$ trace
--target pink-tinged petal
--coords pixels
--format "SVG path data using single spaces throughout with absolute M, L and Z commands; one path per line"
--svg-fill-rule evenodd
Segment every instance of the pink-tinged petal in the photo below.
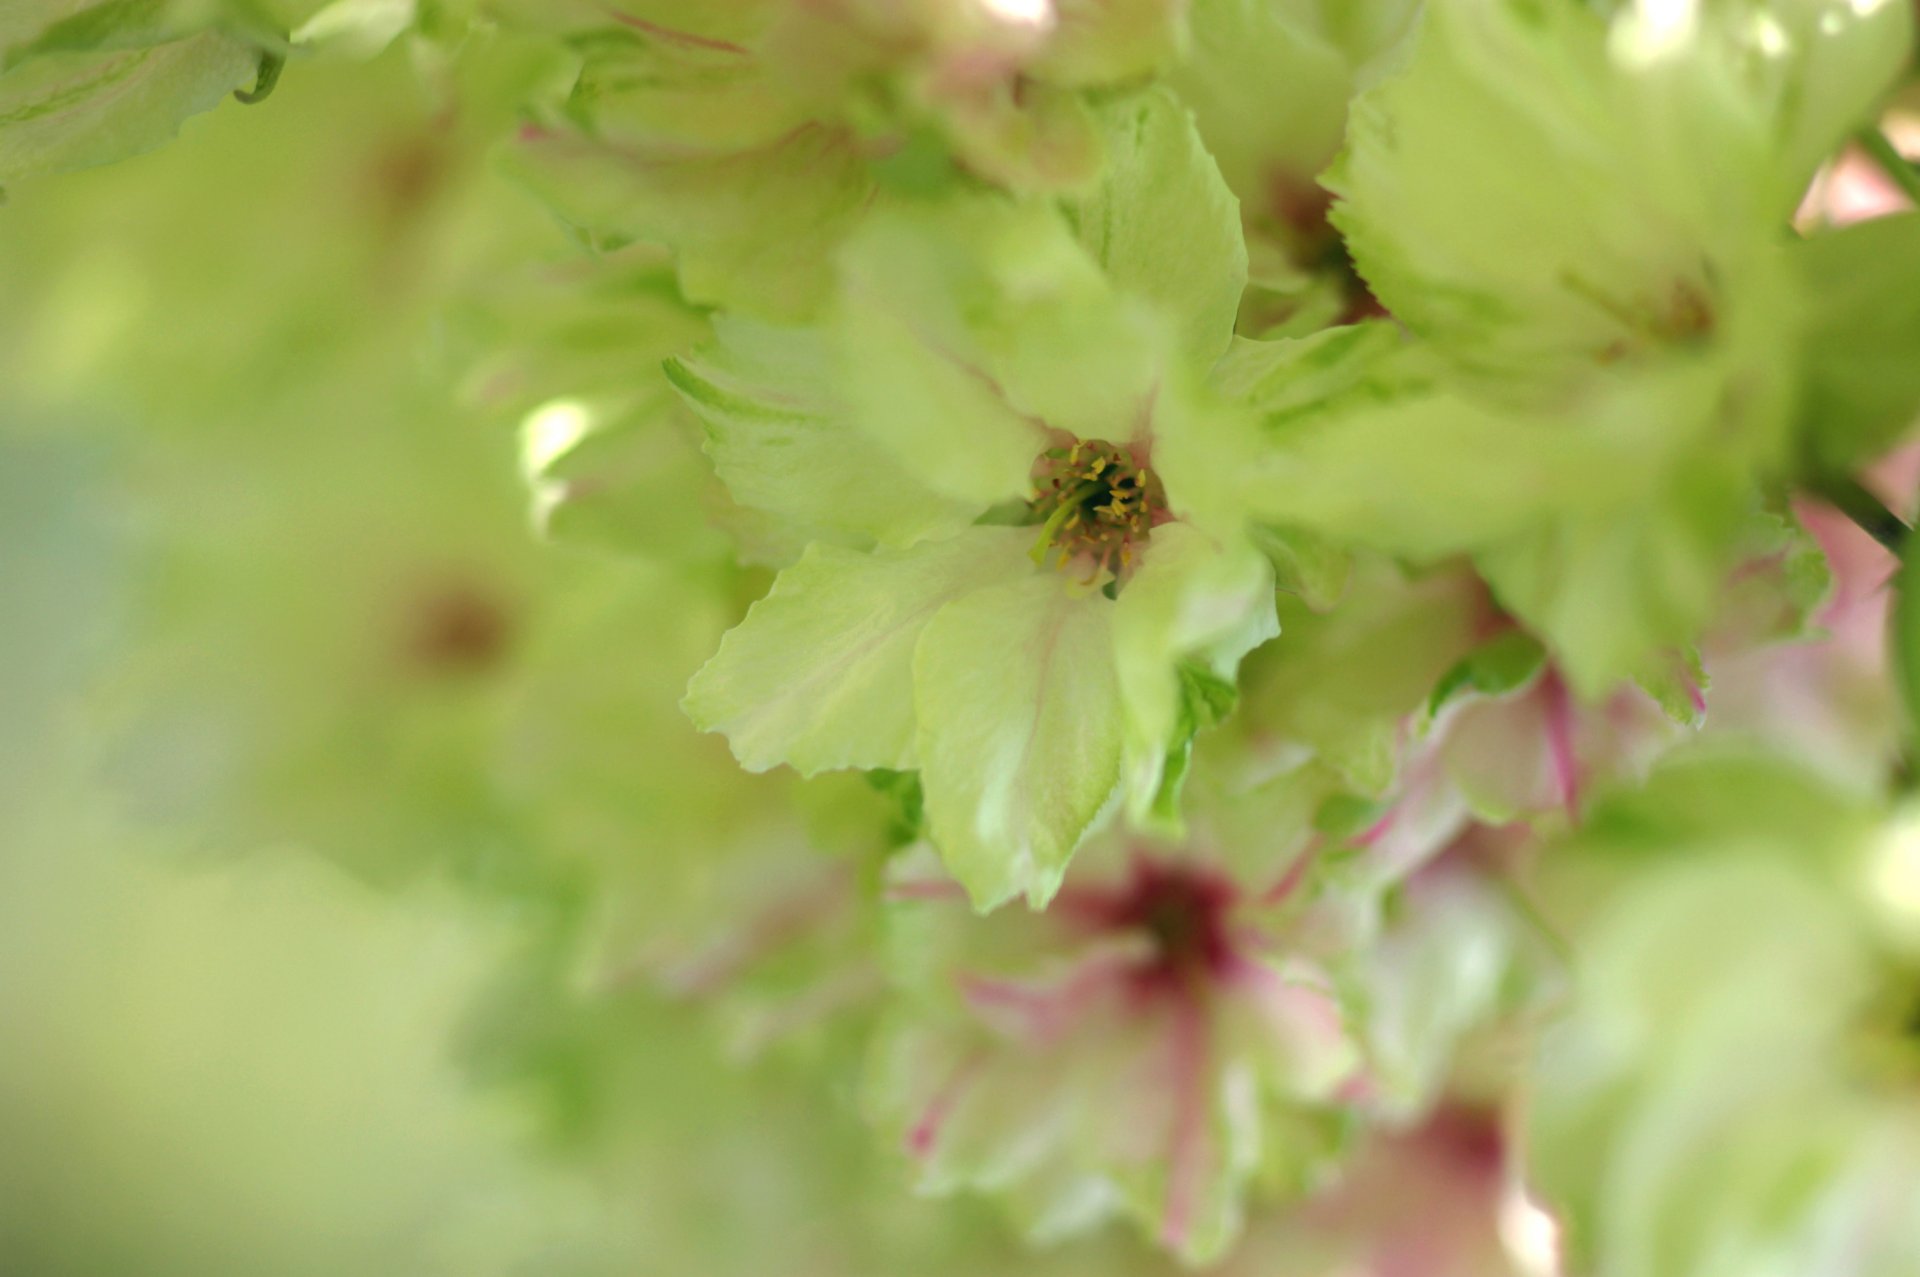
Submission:
M 664 42 L 686 48 L 699 49 L 744 57 L 750 56 L 750 51 L 735 43 L 667 27 L 610 7 L 608 13 L 616 22 Z
M 1162 1244 L 1177 1253 L 1185 1248 L 1190 1237 L 1208 1150 L 1206 1119 L 1208 1091 L 1207 1076 L 1209 1050 L 1208 1027 L 1197 998 L 1185 995 L 1174 1002 L 1169 1035 L 1170 1087 L 1174 1100 L 1174 1113 L 1167 1154 L 1169 1165 L 1168 1183 L 1161 1236 Z
M 1259 905 L 1266 907 L 1278 906 L 1288 900 L 1304 881 L 1324 849 L 1326 840 L 1317 836 L 1296 857 L 1279 879 L 1258 898 Z M 1376 826 L 1356 840 L 1366 844 L 1381 822 L 1376 822 Z
M 905 1137 L 906 1152 L 918 1160 L 927 1160 L 935 1151 L 941 1134 L 957 1106 L 979 1076 L 984 1057 L 976 1053 L 962 1061 L 928 1103 Z
M 1574 709 L 1569 690 L 1557 670 L 1549 669 L 1542 680 L 1540 692 L 1544 702 L 1545 733 L 1556 788 L 1560 802 L 1571 819 L 1578 819 L 1581 787 L 1580 766 L 1574 747 Z
M 1135 960 L 1129 955 L 1108 952 L 1084 960 L 1062 980 L 1051 987 L 967 974 L 958 976 L 959 989 L 971 1009 L 986 1024 L 1002 1033 L 1043 1043 L 1056 1042 L 1105 997 L 1123 992 Z
M 1249 1013 L 1249 1025 L 1256 1049 L 1268 1057 L 1269 1070 L 1291 1091 L 1304 1097 L 1333 1098 L 1360 1066 L 1345 1015 L 1336 997 L 1306 972 L 1283 971 L 1258 960 L 1240 959 L 1226 973 L 1225 988 L 1239 995 L 1232 1003 Z
M 690 998 L 707 996 L 727 986 L 782 947 L 835 920 L 853 903 L 853 880 L 846 866 L 836 865 L 825 873 L 751 912 L 739 927 L 718 937 L 701 950 L 679 961 L 645 962 L 615 979 L 649 972 L 662 991 L 673 997 Z
M 939 902 L 965 903 L 968 899 L 964 889 L 957 883 L 949 880 L 929 879 L 911 879 L 892 882 L 887 885 L 884 892 L 886 899 L 894 901 Z

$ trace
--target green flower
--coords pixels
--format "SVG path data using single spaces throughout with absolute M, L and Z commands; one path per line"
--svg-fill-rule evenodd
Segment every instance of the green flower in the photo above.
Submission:
M 1237 878 L 1232 866 L 1284 848 L 1290 838 L 1259 839 L 1251 822 L 1223 859 L 1205 837 L 1183 848 L 1111 838 L 1085 853 L 1048 911 L 971 916 L 962 892 L 939 875 L 930 855 L 905 857 L 894 868 L 889 928 L 895 1004 L 875 1039 L 867 1087 L 869 1108 L 917 1166 L 924 1191 L 993 1193 L 1036 1241 L 1065 1237 L 1117 1217 L 1130 1219 L 1189 1264 L 1216 1258 L 1241 1230 L 1251 1195 L 1294 1197 L 1327 1177 L 1351 1122 L 1345 1090 L 1362 1063 L 1345 1007 L 1317 943 L 1307 894 L 1268 889 L 1288 878 Z
M 1271 572 L 1235 522 L 1193 506 L 1160 462 L 1215 407 L 1193 374 L 1225 344 L 1244 266 L 1231 201 L 1171 99 L 1155 94 L 1125 105 L 1135 163 L 1116 166 L 1103 186 L 1068 209 L 1080 239 L 1051 207 L 978 200 L 875 214 L 843 254 L 840 300 L 828 332 L 777 330 L 722 319 L 720 344 L 702 358 L 668 363 L 669 373 L 708 426 L 714 463 L 738 502 L 780 515 L 811 542 L 692 683 L 686 705 L 698 725 L 725 732 L 747 767 L 919 769 L 934 841 L 983 909 L 1023 890 L 1036 905 L 1050 897 L 1076 844 L 1121 802 L 1144 819 L 1194 729 L 1221 712 L 1239 656 L 1274 633 Z
M 1357 100 L 1347 150 L 1326 180 L 1340 198 L 1333 216 L 1370 287 L 1417 343 L 1380 324 L 1235 349 L 1221 381 L 1260 413 L 1260 431 L 1216 447 L 1209 470 L 1259 516 L 1421 560 L 1468 552 L 1504 607 L 1547 641 L 1577 694 L 1590 699 L 1696 639 L 1771 485 L 1792 463 L 1806 277 L 1780 232 L 1814 166 L 1872 106 L 1899 66 L 1910 23 L 1904 6 L 1784 4 L 1705 9 L 1684 31 L 1653 31 L 1653 9 L 1625 9 L 1611 22 L 1581 4 L 1444 0 L 1429 7 L 1402 70 Z
M 1885 942 L 1915 935 L 1914 884 L 1920 877 L 1910 826 L 1875 827 L 1873 814 L 1856 800 L 1781 762 L 1726 754 L 1673 759 L 1644 789 L 1601 807 L 1585 832 L 1547 858 L 1546 898 L 1568 926 L 1581 958 L 1572 1012 L 1542 1035 L 1532 1072 L 1529 1166 L 1547 1200 L 1565 1212 L 1570 1266 L 1605 1277 L 1841 1272 L 1889 1276 L 1910 1271 L 1920 1252 L 1920 1174 L 1913 1095 L 1920 1068 L 1912 1015 L 1920 994 L 1912 949 Z
M 559 100 L 541 104 L 509 154 L 512 167 L 594 245 L 606 248 L 639 239 L 672 248 L 685 294 L 694 302 L 787 321 L 811 317 L 832 291 L 834 251 L 877 204 L 981 181 L 1019 193 L 1082 191 L 1096 181 L 1112 145 L 1092 89 L 1136 84 L 1173 58 L 1183 40 L 1182 4 L 1166 0 L 1027 8 L 958 0 L 819 6 L 760 0 L 714 5 L 698 0 L 652 0 L 623 6 L 494 0 L 507 23 L 555 35 L 579 60 L 579 71 Z

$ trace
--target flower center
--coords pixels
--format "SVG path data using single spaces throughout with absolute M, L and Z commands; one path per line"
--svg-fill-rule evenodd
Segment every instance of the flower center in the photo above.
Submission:
M 1029 503 L 1031 520 L 1042 524 L 1041 536 L 1034 549 L 1034 560 L 1064 569 L 1074 563 L 1090 570 L 1090 581 L 1106 571 L 1118 579 L 1130 571 L 1153 526 L 1166 518 L 1166 500 L 1158 478 L 1127 449 L 1096 439 L 1046 451 L 1036 461 L 1034 469 L 1036 494 Z
M 1116 901 L 1110 922 L 1116 927 L 1145 933 L 1153 945 L 1147 976 L 1176 977 L 1214 974 L 1230 963 L 1233 956 L 1227 918 L 1236 896 L 1231 883 L 1194 866 L 1142 857 L 1135 862 L 1131 878 Z

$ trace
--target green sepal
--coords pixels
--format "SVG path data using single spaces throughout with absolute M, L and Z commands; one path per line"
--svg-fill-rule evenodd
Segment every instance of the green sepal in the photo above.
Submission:
M 1167 750 L 1161 782 L 1150 805 L 1151 820 L 1166 827 L 1179 827 L 1182 795 L 1191 770 L 1194 742 L 1199 732 L 1218 725 L 1232 713 L 1238 702 L 1237 684 L 1197 661 L 1184 659 L 1175 666 L 1179 689 L 1179 706 L 1175 735 Z
M 1902 541 L 1899 565 L 1893 583 L 1895 595 L 1892 611 L 1892 642 L 1891 663 L 1895 683 L 1905 710 L 1909 743 L 1920 733 L 1920 538 L 1910 533 Z
M 1391 800 L 1371 799 L 1357 794 L 1337 793 L 1326 798 L 1314 813 L 1313 827 L 1316 832 L 1337 840 L 1349 840 L 1374 827 L 1393 805 Z
M 1540 641 L 1523 630 L 1508 630 L 1485 642 L 1462 658 L 1441 677 L 1427 700 L 1425 714 L 1430 721 L 1461 696 L 1472 694 L 1490 697 L 1502 697 L 1524 689 L 1540 675 L 1546 663 L 1546 651 Z
M 1265 555 L 1274 570 L 1276 589 L 1295 596 L 1311 610 L 1321 613 L 1333 608 L 1346 593 L 1353 571 L 1353 559 L 1349 551 L 1329 541 L 1302 530 L 1257 523 L 1249 530 L 1255 544 Z
M 1699 727 L 1705 720 L 1705 694 L 1709 689 L 1710 681 L 1698 647 L 1688 646 L 1675 652 L 1660 654 L 1635 676 L 1635 681 L 1659 706 L 1669 719 L 1685 727 Z
M 890 809 L 890 816 L 885 835 L 889 847 L 902 848 L 923 840 L 926 834 L 925 804 L 923 788 L 917 771 L 876 768 L 863 773 L 867 784 L 885 799 Z

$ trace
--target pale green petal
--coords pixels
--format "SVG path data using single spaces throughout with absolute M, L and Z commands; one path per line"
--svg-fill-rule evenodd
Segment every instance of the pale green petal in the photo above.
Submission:
M 1570 497 L 1588 501 L 1631 477 L 1632 451 L 1577 423 L 1515 416 L 1440 390 L 1343 410 L 1338 405 L 1291 422 L 1279 443 L 1235 474 L 1243 503 L 1257 517 L 1281 524 L 1296 524 L 1345 540 L 1427 560 L 1510 537 L 1547 518 Z
M 1100 129 L 1084 94 L 1068 88 L 1029 81 L 1010 81 L 976 87 L 965 95 L 939 101 L 936 106 L 955 156 L 969 172 L 1016 193 L 1048 193 L 1085 187 L 1099 175 L 1104 158 Z
M 1703 40 L 1675 73 L 1697 82 L 1710 77 L 1726 81 L 1725 91 L 1740 98 L 1763 119 L 1772 140 L 1773 198 L 1779 209 L 1790 209 L 1800 198 L 1818 166 L 1827 160 L 1849 132 L 1872 119 L 1912 57 L 1913 7 L 1888 0 L 1723 0 L 1702 7 Z
M 1268 0 L 1195 0 L 1190 21 L 1193 34 L 1192 54 L 1170 77 L 1171 83 L 1194 112 L 1201 135 L 1233 190 L 1252 206 L 1261 207 L 1271 198 L 1268 186 L 1278 174 L 1304 179 L 1326 167 L 1341 143 L 1352 79 L 1347 57 L 1305 15 L 1288 11 L 1307 6 L 1274 4 Z
M 1278 633 L 1271 571 L 1260 554 L 1245 544 L 1228 550 L 1189 525 L 1173 522 L 1155 529 L 1136 572 L 1120 591 L 1113 614 L 1114 660 L 1126 713 L 1126 790 L 1133 819 L 1143 819 L 1159 789 L 1168 750 L 1177 746 L 1181 687 L 1177 664 L 1197 656 L 1213 674 L 1230 684 L 1242 656 Z
M 1704 459 L 1696 466 L 1677 473 L 1669 487 L 1651 494 L 1649 500 L 1563 516 L 1547 531 L 1482 552 L 1475 559 L 1500 603 L 1548 642 L 1571 686 L 1584 698 L 1599 698 L 1617 681 L 1633 677 L 1659 652 L 1692 644 L 1712 611 L 1720 582 L 1732 567 L 1751 500 L 1743 477 Z
M 863 553 L 818 543 L 779 576 L 771 590 L 725 638 L 715 656 L 693 677 L 683 706 L 700 729 L 725 733 L 740 763 L 761 772 L 785 762 L 804 774 L 844 767 L 906 769 L 916 765 L 914 647 L 941 607 L 996 580 L 1033 569 L 1025 554 L 1031 537 L 1023 530 L 986 528 L 897 552 Z
M 876 215 L 846 250 L 838 331 L 848 397 L 865 429 L 932 488 L 983 505 L 1028 495 L 1034 459 L 1064 431 L 1079 438 L 1126 442 L 1150 429 L 1173 346 L 1165 325 L 1146 304 L 1118 295 L 1054 208 L 982 198 Z
M 1100 182 L 1084 196 L 1062 202 L 1077 235 L 1119 289 L 1152 302 L 1176 325 L 1182 351 L 1204 364 L 1218 357 L 1230 338 L 1249 269 L 1237 202 L 1201 141 L 1189 113 L 1168 91 L 1157 90 L 1117 99 L 1101 108 L 1100 119 L 1108 154 L 1108 166 Z
M 980 509 L 929 490 L 852 424 L 850 410 L 837 394 L 833 347 L 815 330 L 776 327 L 724 317 L 716 321 L 717 343 L 699 355 L 667 361 L 667 375 L 706 427 L 706 452 L 736 501 L 788 521 L 804 536 L 825 536 L 860 547 L 906 545 L 923 538 L 954 533 L 973 521 Z
M 1911 430 L 1920 407 L 1920 305 L 1920 213 L 1907 212 L 1819 234 L 1793 246 L 1794 259 L 1807 285 L 1805 384 L 1801 413 L 1802 426 L 1816 455 L 1829 466 L 1843 469 L 1878 456 Z
M 917 744 L 931 833 L 949 869 L 983 911 L 1023 891 L 1037 908 L 1051 898 L 1077 845 L 1110 805 L 1120 784 L 1125 718 L 1113 653 L 1113 604 L 1101 595 L 1079 590 L 1059 574 L 1035 570 L 1027 578 L 977 591 L 945 607 L 926 628 L 914 658 L 914 712 L 918 719 Z
M 1766 131 L 1752 112 L 1683 62 L 1656 72 L 1618 52 L 1602 16 L 1578 4 L 1519 5 L 1445 0 L 1429 5 L 1406 70 L 1355 101 L 1347 149 L 1326 180 L 1341 200 L 1333 213 L 1362 275 L 1395 317 L 1508 395 L 1644 351 L 1696 342 L 1740 305 L 1751 259 L 1767 253 L 1789 209 L 1769 203 Z
M 1029 493 L 1032 465 L 1047 443 L 1044 423 L 1012 398 L 1002 381 L 996 352 L 1033 340 L 1029 314 L 1059 295 L 1098 287 L 1091 267 L 1055 218 L 1039 209 L 1018 210 L 998 202 L 976 201 L 934 210 L 876 215 L 846 247 L 836 331 L 848 399 L 860 424 L 922 482 L 947 496 L 982 507 Z
M 1254 656 L 1244 675 L 1243 721 L 1251 728 L 1309 748 L 1361 794 L 1385 795 L 1395 776 L 1400 725 L 1417 711 L 1437 679 L 1470 645 L 1482 602 L 1464 573 L 1439 573 L 1415 579 L 1390 562 L 1368 555 L 1357 563 L 1351 587 L 1339 606 L 1319 615 L 1292 597 L 1280 600 L 1282 639 Z
M 630 400 L 601 403 L 583 399 L 556 399 L 530 413 L 521 425 L 521 467 L 529 491 L 533 527 L 540 535 L 561 543 L 647 557 L 685 560 L 718 559 L 731 548 L 708 522 L 715 485 L 681 409 L 665 385 L 636 382 L 637 393 Z
M 833 249 L 860 219 L 872 194 L 872 184 L 849 136 L 816 124 L 750 149 L 689 155 L 667 147 L 618 146 L 560 127 L 532 130 L 505 154 L 508 168 L 600 248 L 641 240 L 674 248 L 682 287 L 688 299 L 778 319 L 802 318 L 814 312 L 829 289 Z
M 1042 56 L 1031 68 L 1035 78 L 1056 83 L 1083 85 L 1114 83 L 1152 73 L 1176 56 L 1184 43 L 1183 0 L 1054 0 L 1055 29 Z
M 211 108 L 232 91 L 252 84 L 260 64 L 260 53 L 248 43 L 215 33 L 206 33 L 165 44 L 96 52 L 48 53 L 0 74 L 0 184 L 34 175 L 107 163 L 151 149 L 170 139 L 185 118 Z

